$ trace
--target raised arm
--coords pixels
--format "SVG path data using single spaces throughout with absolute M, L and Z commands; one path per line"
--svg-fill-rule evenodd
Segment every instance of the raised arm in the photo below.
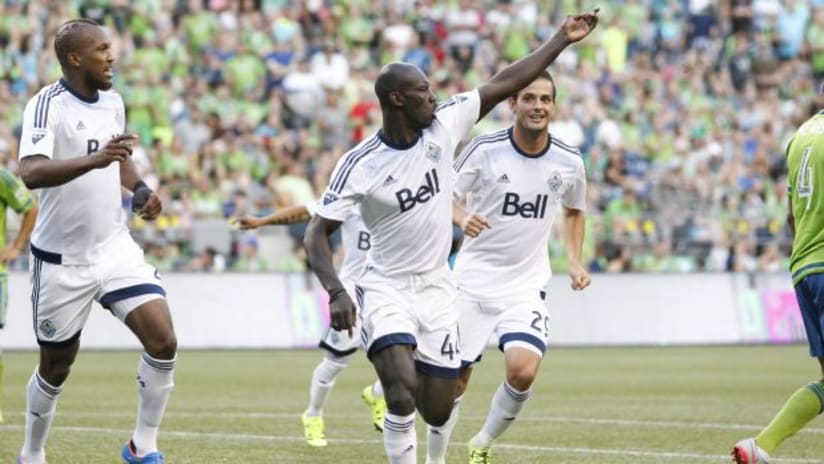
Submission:
M 552 37 L 533 52 L 504 68 L 478 89 L 480 97 L 480 107 L 479 120 L 501 101 L 514 94 L 537 78 L 540 73 L 546 69 L 567 46 L 584 38 L 596 27 L 598 20 L 598 8 L 591 12 L 575 16 L 568 16 L 562 26 Z
M 304 246 L 310 266 L 329 295 L 329 306 L 332 329 L 340 330 L 348 330 L 351 337 L 356 314 L 355 306 L 351 298 L 347 293 L 335 270 L 332 257 L 332 251 L 327 238 L 340 227 L 341 222 L 328 219 L 316 214 L 309 222 L 304 238 Z
M 288 225 L 307 222 L 312 218 L 308 208 L 304 205 L 296 205 L 276 212 L 264 217 L 258 217 L 246 215 L 232 219 L 232 223 L 238 225 L 242 230 L 254 229 L 268 225 Z

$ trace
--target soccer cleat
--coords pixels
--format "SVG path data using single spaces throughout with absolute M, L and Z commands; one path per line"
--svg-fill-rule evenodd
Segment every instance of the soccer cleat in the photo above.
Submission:
M 487 464 L 491 463 L 491 447 L 479 447 L 473 446 L 470 442 L 469 447 L 469 464 Z
M 327 441 L 325 437 L 325 425 L 322 416 L 307 416 L 305 413 L 302 417 L 302 421 L 304 428 L 304 434 L 307 444 L 314 447 L 323 447 L 327 446 Z
M 362 397 L 364 401 L 371 410 L 372 421 L 374 426 L 377 431 L 382 432 L 383 430 L 384 420 L 387 410 L 385 399 L 382 397 L 377 397 L 373 394 L 372 385 L 369 385 L 362 390 Z
M 23 463 L 22 458 L 23 457 L 19 456 L 18 455 L 17 464 L 26 464 L 24 463 Z M 45 461 L 43 461 L 43 464 L 49 464 Z
M 740 441 L 735 444 L 731 454 L 734 463 L 739 464 L 769 464 L 770 460 L 768 453 L 761 449 L 753 438 L 749 438 Z
M 155 452 L 149 453 L 144 456 L 140 457 L 135 454 L 133 442 L 131 440 L 124 445 L 121 453 L 121 457 L 126 464 L 165 464 L 165 460 L 163 454 L 160 452 Z

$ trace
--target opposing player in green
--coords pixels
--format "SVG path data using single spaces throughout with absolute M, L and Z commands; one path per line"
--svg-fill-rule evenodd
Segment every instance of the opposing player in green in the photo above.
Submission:
M 6 318 L 8 299 L 8 263 L 17 258 L 28 241 L 34 226 L 38 210 L 35 199 L 18 178 L 5 169 L 0 169 L 0 251 L 0 292 L 0 329 L 4 329 Z M 12 244 L 7 244 L 7 214 L 8 208 L 23 216 L 19 230 Z M 2 347 L 0 347 L 0 408 L 3 394 L 3 376 L 4 368 L 2 354 Z M 3 422 L 2 409 L 0 409 L 0 421 Z
M 805 326 L 811 356 L 817 358 L 821 368 L 822 379 L 811 382 L 795 391 L 768 425 L 754 438 L 744 439 L 735 445 L 732 452 L 734 462 L 738 464 L 761 464 L 770 462 L 770 456 L 782 442 L 797 432 L 824 410 L 824 192 L 817 191 L 824 188 L 824 110 L 803 123 L 790 142 L 787 149 L 789 208 L 787 220 L 793 239 L 790 267 L 794 288 Z

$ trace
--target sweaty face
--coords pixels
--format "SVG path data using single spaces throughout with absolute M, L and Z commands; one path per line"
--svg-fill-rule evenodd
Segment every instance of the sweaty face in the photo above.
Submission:
M 429 82 L 421 72 L 420 75 L 410 80 L 403 93 L 404 97 L 404 106 L 406 116 L 415 128 L 422 129 L 429 127 L 435 119 L 435 110 L 437 107 L 437 102 L 435 97 L 431 90 Z
M 85 80 L 89 87 L 98 90 L 109 90 L 112 86 L 113 68 L 114 58 L 112 54 L 112 45 L 108 35 L 102 27 L 89 27 L 83 36 L 84 42 L 76 49 L 80 64 L 80 69 Z
M 549 123 L 554 113 L 555 109 L 553 98 L 554 90 L 552 82 L 546 79 L 538 79 L 519 92 L 516 99 L 510 99 L 510 103 L 511 109 L 516 117 L 516 124 L 523 129 L 534 131 L 546 131 Z

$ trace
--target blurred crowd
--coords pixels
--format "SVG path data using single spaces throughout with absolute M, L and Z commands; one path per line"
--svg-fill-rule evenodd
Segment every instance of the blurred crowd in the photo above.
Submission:
M 109 27 L 117 59 L 115 85 L 127 104 L 129 130 L 140 135 L 141 145 L 133 155 L 147 182 L 157 190 L 166 205 L 164 215 L 152 225 L 133 218 L 134 235 L 144 243 L 150 260 L 162 270 L 302 270 L 300 228 L 289 229 L 296 245 L 277 256 L 259 252 L 259 235 L 229 229 L 227 218 L 242 214 L 262 214 L 313 201 L 322 191 L 339 155 L 380 127 L 380 111 L 372 88 L 379 66 L 397 59 L 413 63 L 426 72 L 439 99 L 478 86 L 503 66 L 523 56 L 552 35 L 566 14 L 601 7 L 601 23 L 595 34 L 564 52 L 550 69 L 558 88 L 557 110 L 550 134 L 582 149 L 589 178 L 589 204 L 585 257 L 592 270 L 612 272 L 771 271 L 786 269 L 790 241 L 785 224 L 786 192 L 785 145 L 797 125 L 824 106 L 817 90 L 824 77 L 824 0 L 625 0 L 621 1 L 435 0 L 0 0 L 0 162 L 14 171 L 23 105 L 39 88 L 61 76 L 51 45 L 54 31 L 64 20 L 84 15 Z M 511 125 L 512 116 L 504 103 L 477 125 L 473 135 Z M 562 233 L 549 244 L 555 270 L 565 268 Z M 225 237 L 229 245 L 222 249 L 200 235 Z

